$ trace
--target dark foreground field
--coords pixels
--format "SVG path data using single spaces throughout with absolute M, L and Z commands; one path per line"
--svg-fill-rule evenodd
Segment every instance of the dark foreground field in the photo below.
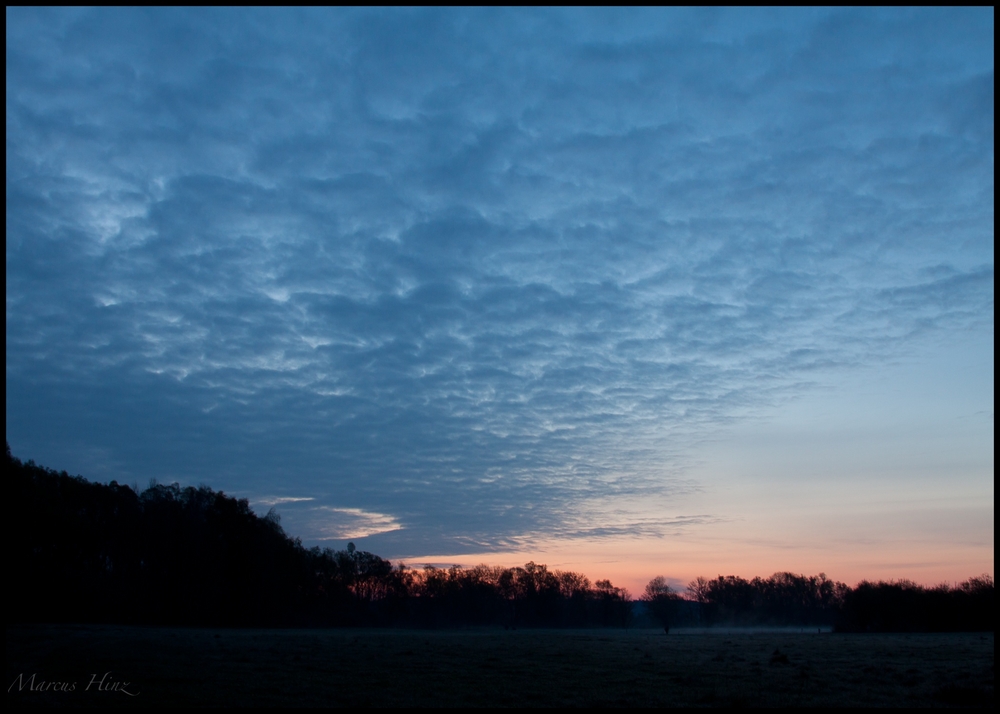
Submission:
M 874 706 L 992 706 L 994 684 L 994 637 L 992 633 L 843 635 L 772 632 L 669 635 L 649 631 L 497 630 L 467 631 L 333 630 L 231 630 L 140 628 L 109 626 L 9 626 L 6 631 L 7 703 L 16 705 L 145 706 L 151 705 L 330 706 L 470 705 L 475 706 L 760 706 L 807 705 Z M 44 682 L 76 686 L 73 691 L 28 691 Z

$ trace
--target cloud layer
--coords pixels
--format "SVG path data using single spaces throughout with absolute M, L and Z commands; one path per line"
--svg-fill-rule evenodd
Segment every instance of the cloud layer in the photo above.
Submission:
M 565 537 L 623 532 L 661 534 L 715 517 L 670 512 L 672 500 L 699 487 L 683 472 L 690 446 L 720 426 L 806 390 L 828 372 L 904 354 L 915 335 L 993 330 L 993 10 L 781 12 L 777 13 L 484 10 L 275 11 L 13 10 L 7 11 L 7 424 L 15 452 L 76 463 L 92 477 L 199 480 L 267 502 L 277 503 L 309 525 L 305 538 L 389 531 L 384 547 L 399 553 L 507 547 L 530 534 Z M 644 501 L 662 506 L 662 519 L 623 505 Z

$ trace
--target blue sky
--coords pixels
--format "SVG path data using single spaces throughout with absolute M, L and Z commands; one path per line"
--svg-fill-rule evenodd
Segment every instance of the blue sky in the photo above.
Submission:
M 7 8 L 7 437 L 16 455 L 103 481 L 204 483 L 280 512 L 285 528 L 308 543 L 343 547 L 346 539 L 391 558 L 552 558 L 569 568 L 627 574 L 631 551 L 682 574 L 705 568 L 841 569 L 844 574 L 951 577 L 949 566 L 975 573 L 993 569 L 993 10 L 263 10 L 66 10 Z

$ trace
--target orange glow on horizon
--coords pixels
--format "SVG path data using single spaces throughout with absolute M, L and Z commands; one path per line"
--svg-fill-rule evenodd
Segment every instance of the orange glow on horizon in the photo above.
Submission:
M 825 573 L 828 578 L 854 586 L 862 580 L 910 580 L 924 586 L 953 585 L 985 573 L 994 576 L 993 549 L 957 549 L 950 543 L 930 551 L 922 550 L 918 559 L 912 550 L 902 549 L 859 548 L 852 552 L 836 552 L 831 549 L 801 549 L 790 552 L 744 544 L 714 547 L 704 543 L 688 543 L 617 540 L 611 541 L 554 543 L 529 550 L 456 555 L 430 554 L 401 560 L 411 568 L 429 564 L 441 567 L 456 565 L 467 568 L 482 564 L 512 567 L 531 562 L 556 570 L 582 573 L 592 581 L 608 578 L 616 587 L 626 587 L 634 598 L 641 596 L 647 583 L 658 575 L 665 576 L 674 589 L 683 592 L 688 582 L 700 576 L 711 578 L 721 575 L 733 575 L 749 579 L 769 576 L 776 572 L 789 572 L 809 576 Z

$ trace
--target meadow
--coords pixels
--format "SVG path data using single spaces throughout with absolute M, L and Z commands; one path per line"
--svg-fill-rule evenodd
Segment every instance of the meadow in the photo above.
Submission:
M 902 634 L 848 634 L 727 630 L 664 634 L 654 630 L 558 630 L 212 629 L 76 625 L 10 625 L 6 631 L 7 702 L 17 706 L 821 706 L 992 706 L 994 695 L 994 633 Z

